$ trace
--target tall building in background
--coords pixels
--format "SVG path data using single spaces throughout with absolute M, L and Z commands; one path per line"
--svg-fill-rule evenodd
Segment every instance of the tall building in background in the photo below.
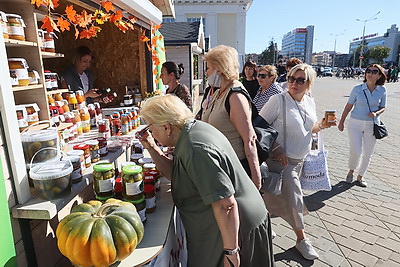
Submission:
M 210 48 L 220 45 L 228 45 L 237 49 L 239 56 L 239 62 L 242 64 L 245 60 L 245 40 L 246 18 L 247 12 L 253 1 L 251 0 L 238 0 L 222 1 L 204 0 L 200 1 L 196 0 L 174 0 L 175 12 L 175 18 L 169 17 L 164 17 L 163 22 L 190 22 L 202 20 L 204 27 L 205 37 L 210 39 Z
M 305 28 L 297 28 L 288 33 L 283 36 L 282 43 L 282 51 L 281 53 L 285 60 L 292 57 L 297 57 L 306 63 L 311 64 L 313 46 L 314 32 L 314 26 L 310 25 Z

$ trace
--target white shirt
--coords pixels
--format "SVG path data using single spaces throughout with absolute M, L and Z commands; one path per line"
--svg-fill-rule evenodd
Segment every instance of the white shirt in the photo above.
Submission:
M 315 101 L 309 96 L 305 94 L 301 102 L 295 101 L 288 92 L 284 92 L 281 94 L 273 95 L 260 111 L 259 114 L 279 132 L 277 141 L 284 149 L 288 157 L 296 159 L 303 159 L 307 155 L 311 148 L 312 135 L 312 131 L 314 124 L 317 120 Z M 283 103 L 282 94 L 286 100 L 286 147 L 284 147 L 283 114 Z
M 80 74 L 78 73 L 80 77 L 83 87 L 84 94 L 85 92 L 86 94 L 89 90 L 89 81 L 88 77 L 84 71 L 83 74 Z

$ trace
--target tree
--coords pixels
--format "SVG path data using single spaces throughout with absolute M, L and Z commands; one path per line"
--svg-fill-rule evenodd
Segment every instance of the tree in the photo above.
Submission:
M 269 64 L 272 65 L 275 63 L 276 49 L 275 43 L 271 40 L 268 47 L 262 52 L 260 57 L 259 62 L 261 65 L 265 65 Z
M 391 48 L 379 45 L 378 45 L 369 49 L 366 54 L 366 62 L 371 63 L 383 64 L 384 63 L 383 59 L 388 57 L 390 53 Z

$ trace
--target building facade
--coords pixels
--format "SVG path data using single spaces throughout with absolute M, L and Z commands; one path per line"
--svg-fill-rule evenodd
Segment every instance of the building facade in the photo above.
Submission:
M 312 59 L 312 55 L 314 34 L 314 25 L 310 25 L 305 28 L 297 28 L 288 33 L 283 36 L 282 43 L 282 50 L 281 55 L 282 53 L 284 60 L 292 57 L 296 57 L 300 59 L 306 63 L 311 64 Z
M 227 45 L 233 47 L 238 51 L 239 57 L 239 62 L 242 63 L 245 61 L 245 40 L 246 18 L 247 11 L 253 2 L 252 0 L 242 0 L 220 1 L 206 0 L 202 1 L 192 0 L 174 0 L 175 10 L 175 18 L 171 17 L 164 17 L 163 22 L 190 22 L 202 20 L 204 27 L 205 37 L 209 37 L 210 41 L 210 48 L 220 45 Z
M 399 65 L 399 58 L 400 32 L 394 23 L 387 31 L 383 36 L 378 36 L 377 33 L 366 35 L 364 36 L 365 44 L 367 50 L 378 45 L 387 47 L 391 48 L 389 56 L 384 60 L 386 64 L 391 65 Z M 355 52 L 360 45 L 363 40 L 362 36 L 353 39 L 349 46 L 349 54 L 355 54 Z

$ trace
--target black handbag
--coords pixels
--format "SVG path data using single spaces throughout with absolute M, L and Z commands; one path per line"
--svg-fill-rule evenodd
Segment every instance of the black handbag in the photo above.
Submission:
M 381 121 L 378 122 L 374 121 L 373 130 L 373 135 L 374 135 L 376 139 L 381 139 L 387 136 L 388 136 L 388 131 L 384 123 Z M 366 94 L 364 90 L 363 92 L 366 98 L 370 113 L 371 111 L 370 107 L 367 95 Z
M 230 110 L 229 98 L 231 93 L 236 92 L 243 93 L 249 101 L 251 105 L 252 111 L 252 120 L 253 128 L 257 136 L 256 144 L 259 162 L 260 165 L 268 158 L 271 152 L 274 143 L 278 135 L 278 131 L 269 124 L 265 119 L 258 115 L 258 111 L 254 105 L 248 92 L 244 89 L 240 87 L 235 87 L 230 90 L 227 97 L 225 104 L 225 108 L 229 115 Z

